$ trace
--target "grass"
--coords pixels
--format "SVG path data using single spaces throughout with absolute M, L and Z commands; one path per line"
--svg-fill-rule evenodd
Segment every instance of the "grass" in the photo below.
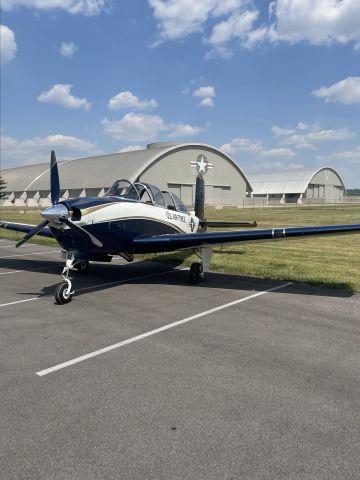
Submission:
M 222 248 L 215 248 L 211 266 L 211 270 L 257 277 L 296 281 L 317 285 L 344 289 L 354 292 L 360 293 L 360 233 L 344 235 L 302 238 L 234 245 Z M 306 207 L 277 209 L 240 209 L 208 210 L 207 220 L 256 220 L 259 228 L 356 223 L 360 223 L 360 206 Z M 197 257 L 189 257 L 185 251 L 172 254 L 143 255 L 143 258 L 149 258 L 164 262 L 182 262 L 188 265 Z M 36 224 L 41 221 L 39 213 L 9 213 L 1 215 L 1 220 Z M 19 239 L 24 235 L 0 229 L 0 238 Z M 35 236 L 32 241 L 46 245 L 56 245 L 54 240 Z

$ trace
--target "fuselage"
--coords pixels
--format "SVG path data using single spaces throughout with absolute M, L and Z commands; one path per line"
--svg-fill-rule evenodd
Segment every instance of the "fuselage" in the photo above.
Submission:
M 71 218 L 72 222 L 88 231 L 102 242 L 104 246 L 100 249 L 79 236 L 71 229 L 55 222 L 51 222 L 49 226 L 60 245 L 66 250 L 71 250 L 85 254 L 106 254 L 110 255 L 125 252 L 132 253 L 132 244 L 134 239 L 143 235 L 152 236 L 179 233 L 193 233 L 198 231 L 199 219 L 188 211 L 177 211 L 174 207 L 168 208 L 142 202 L 138 200 L 133 200 L 115 196 L 100 198 L 96 197 L 78 198 L 60 202 L 71 212 Z

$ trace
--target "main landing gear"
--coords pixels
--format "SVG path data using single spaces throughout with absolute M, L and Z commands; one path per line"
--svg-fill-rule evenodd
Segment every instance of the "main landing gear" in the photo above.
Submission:
M 200 283 L 204 279 L 204 275 L 209 269 L 211 261 L 212 253 L 212 248 L 208 247 L 204 247 L 199 249 L 194 250 L 194 252 L 199 258 L 202 262 L 196 262 L 191 265 L 189 275 L 189 279 L 190 283 L 194 285 Z
M 56 288 L 55 293 L 55 300 L 57 304 L 61 305 L 71 302 L 74 292 L 72 289 L 72 283 L 69 278 L 69 274 L 71 270 L 75 269 L 79 273 L 84 273 L 88 271 L 89 267 L 89 261 L 75 261 L 73 252 L 65 252 L 66 263 L 62 272 L 62 276 L 64 281 L 59 284 Z

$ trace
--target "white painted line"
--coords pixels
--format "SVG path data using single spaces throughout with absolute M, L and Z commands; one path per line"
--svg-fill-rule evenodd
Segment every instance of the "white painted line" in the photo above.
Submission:
M 158 328 L 133 337 L 128 339 L 101 349 L 92 352 L 43 370 L 35 373 L 39 376 L 44 376 L 94 357 L 135 342 L 181 325 L 205 316 L 225 309 L 263 295 L 286 287 L 292 285 L 292 281 L 287 283 L 274 287 L 265 291 L 262 291 L 228 303 L 186 318 Z
M 39 299 L 43 297 L 33 297 L 31 298 L 18 301 L 11 302 L 3 304 L 0 304 L 0 307 L 10 306 L 11 305 L 27 302 Z
M 4 256 L 0 257 L 0 259 L 11 258 L 17 257 L 21 257 L 35 255 L 39 255 L 51 253 L 59 253 L 62 251 L 58 250 L 53 250 L 49 251 L 41 252 L 36 252 L 24 254 L 19 254 L 7 256 Z
M 188 268 L 183 268 L 181 269 L 175 269 L 167 271 L 163 271 L 158 273 L 145 275 L 136 277 L 132 277 L 127 279 L 107 283 L 99 284 L 95 284 L 91 286 L 78 289 L 75 291 L 83 291 L 100 288 L 105 286 L 118 285 L 129 282 L 137 280 L 144 279 L 152 277 L 159 276 L 166 274 L 173 273 L 184 270 L 188 270 Z M 0 308 L 7 306 L 21 303 L 40 299 L 48 297 L 50 295 L 42 295 L 37 297 L 33 297 L 28 299 L 11 302 L 3 304 L 0 304 Z

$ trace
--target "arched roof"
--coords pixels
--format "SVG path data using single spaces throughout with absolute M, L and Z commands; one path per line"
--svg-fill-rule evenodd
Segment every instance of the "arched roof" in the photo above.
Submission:
M 254 195 L 293 194 L 300 194 L 305 192 L 314 177 L 320 172 L 324 170 L 331 170 L 338 178 L 344 189 L 345 187 L 340 174 L 332 167 L 328 166 L 324 166 L 317 169 L 305 170 L 286 170 L 275 172 L 248 174 L 247 176 L 251 184 Z
M 250 189 L 250 184 L 245 174 L 236 162 L 222 151 L 210 145 L 198 143 L 159 143 L 148 145 L 147 149 L 84 158 L 64 161 L 58 163 L 61 188 L 66 189 L 100 188 L 111 185 L 116 178 L 128 178 L 131 182 L 136 180 L 155 163 L 173 152 L 191 148 L 211 151 L 221 156 L 234 166 Z M 7 192 L 49 190 L 49 164 L 37 164 L 6 169 L 1 172 L 7 183 Z

